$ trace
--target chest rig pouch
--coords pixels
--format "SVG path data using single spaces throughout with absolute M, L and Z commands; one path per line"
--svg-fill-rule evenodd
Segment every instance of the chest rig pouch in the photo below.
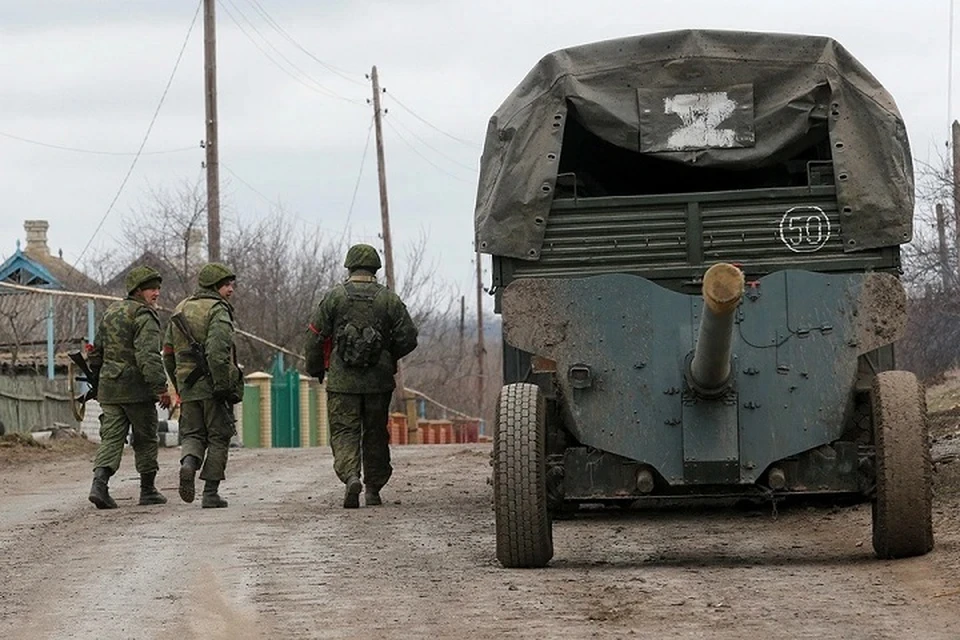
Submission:
M 343 319 L 336 332 L 335 338 L 336 352 L 344 364 L 349 367 L 364 368 L 373 366 L 378 363 L 384 348 L 384 337 L 378 327 L 378 321 L 374 303 L 376 299 L 385 289 L 381 287 L 371 290 L 359 287 L 350 281 L 343 285 L 347 295 L 347 300 L 343 310 Z

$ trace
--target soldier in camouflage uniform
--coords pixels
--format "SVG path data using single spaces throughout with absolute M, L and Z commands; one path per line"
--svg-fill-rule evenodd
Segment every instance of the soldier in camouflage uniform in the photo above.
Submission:
M 233 308 L 228 299 L 233 295 L 236 276 L 230 268 L 220 263 L 210 263 L 202 267 L 198 275 L 198 288 L 194 294 L 179 303 L 174 313 L 182 315 L 192 336 L 202 348 L 208 373 L 200 366 L 187 336 L 172 322 L 168 325 L 163 346 L 163 364 L 176 386 L 182 400 L 180 426 L 182 456 L 179 477 L 179 494 L 182 500 L 189 503 L 195 499 L 195 474 L 200 468 L 200 478 L 205 481 L 201 503 L 202 508 L 227 507 L 227 501 L 218 494 L 220 482 L 224 479 L 230 441 L 235 432 L 233 406 L 242 399 L 243 379 L 235 358 Z
M 396 294 L 376 282 L 375 273 L 382 265 L 375 247 L 359 243 L 348 250 L 344 266 L 350 271 L 348 280 L 327 293 L 319 305 L 312 319 L 306 352 L 308 373 L 322 381 L 327 377 L 328 412 L 335 473 L 346 486 L 343 505 L 346 509 L 359 507 L 359 495 L 365 485 L 365 505 L 381 505 L 380 491 L 392 474 L 389 446 L 388 414 L 398 360 L 416 348 L 418 332 L 404 304 Z M 324 344 L 331 342 L 329 372 L 327 376 Z M 363 483 L 359 480 L 362 466 Z
M 101 440 L 94 463 L 94 479 L 88 499 L 99 509 L 112 509 L 118 506 L 108 492 L 108 480 L 119 468 L 126 438 L 132 426 L 135 465 L 140 477 L 140 505 L 164 504 L 168 500 L 155 488 L 155 479 L 158 469 L 158 422 L 156 402 L 167 408 L 175 402 L 169 394 L 160 354 L 161 329 L 156 309 L 162 278 L 158 272 L 146 265 L 132 268 L 125 280 L 128 297 L 109 306 L 101 319 L 95 343 L 89 358 L 90 370 L 99 377 L 98 399 L 102 407 L 100 434 Z

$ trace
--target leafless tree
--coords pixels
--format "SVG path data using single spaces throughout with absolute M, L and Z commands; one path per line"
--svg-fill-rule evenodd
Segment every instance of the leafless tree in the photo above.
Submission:
M 22 350 L 36 340 L 41 326 L 46 321 L 45 306 L 41 304 L 40 295 L 25 293 L 9 293 L 0 291 L 0 344 L 4 345 L 3 350 L 9 353 L 9 365 L 12 370 L 16 370 Z
M 203 262 L 204 231 L 206 227 L 206 196 L 202 181 L 183 181 L 173 188 L 159 187 L 151 188 L 141 200 L 139 207 L 128 215 L 123 226 L 123 238 L 125 266 L 130 266 L 130 261 L 147 253 L 152 254 L 163 263 L 165 276 L 164 285 L 165 297 L 178 300 L 190 294 L 194 290 L 196 273 Z
M 321 295 L 338 281 L 339 261 L 343 258 L 340 248 L 324 239 L 318 230 L 306 231 L 297 229 L 283 213 L 279 212 L 252 225 L 231 225 L 225 239 L 225 258 L 238 274 L 238 286 L 234 297 L 238 323 L 244 330 L 267 339 L 296 353 L 302 353 L 306 336 L 306 328 L 313 309 Z M 241 338 L 241 358 L 248 367 L 267 368 L 275 352 L 257 341 Z
M 954 197 L 955 189 L 952 162 L 944 156 L 934 164 L 917 162 L 917 202 L 913 242 L 903 247 L 904 280 L 909 297 L 907 333 L 898 346 L 899 366 L 913 371 L 926 380 L 934 379 L 960 362 L 960 280 L 958 272 L 958 219 Z M 936 214 L 939 206 L 942 215 Z
M 320 298 L 348 275 L 341 264 L 348 247 L 346 238 L 327 238 L 317 229 L 305 228 L 279 206 L 254 222 L 240 222 L 227 206 L 222 222 L 222 258 L 238 273 L 237 288 L 233 298 L 239 328 L 295 353 L 302 353 L 309 320 Z M 427 259 L 428 236 L 423 233 L 403 251 L 397 262 L 397 287 L 420 330 L 421 346 L 405 360 L 406 384 L 466 414 L 476 409 L 477 370 L 474 331 L 459 331 L 459 293 L 439 275 L 435 264 Z M 164 299 L 169 306 L 193 291 L 199 265 L 196 248 L 205 224 L 205 197 L 201 183 L 183 182 L 173 188 L 151 189 L 124 221 L 123 246 L 107 256 L 118 274 L 147 252 L 164 263 Z M 238 338 L 238 357 L 248 372 L 270 369 L 276 350 L 247 337 Z M 488 340 L 486 373 L 490 378 L 484 387 L 494 398 L 499 389 L 500 349 Z M 287 366 L 302 366 L 294 359 L 286 358 Z M 108 258 L 100 255 L 94 261 L 104 265 Z M 492 413 L 493 400 L 488 398 L 485 403 Z

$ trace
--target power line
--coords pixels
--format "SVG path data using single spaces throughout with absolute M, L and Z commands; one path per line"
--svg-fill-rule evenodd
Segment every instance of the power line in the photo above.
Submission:
M 402 121 L 398 119 L 394 116 L 393 121 L 399 125 L 408 133 L 429 149 L 441 156 L 450 162 L 460 167 L 469 171 L 473 174 L 476 174 L 478 170 L 477 167 L 472 167 L 462 163 L 448 155 L 431 145 L 408 126 L 404 125 Z
M 44 147 L 73 152 L 91 154 L 113 156 L 133 156 L 138 154 L 135 152 L 123 152 L 86 149 L 66 146 L 34 140 L 0 131 L 0 136 Z M 140 155 L 152 155 L 169 154 L 196 150 L 197 146 L 191 146 L 174 149 L 142 152 Z
M 954 41 L 954 0 L 950 0 L 949 9 L 949 28 L 948 51 L 947 80 L 947 123 L 948 127 L 952 127 L 952 105 L 953 63 Z
M 389 120 L 385 120 L 385 122 L 391 129 L 406 145 L 426 162 L 442 173 L 443 173 L 450 177 L 459 181 L 468 183 L 471 182 L 444 169 L 424 155 L 401 134 L 397 128 L 393 126 Z
M 480 145 L 476 143 L 457 137 L 445 131 L 434 125 L 413 111 L 397 98 L 395 95 L 385 90 L 384 91 L 387 95 L 403 109 L 422 122 L 440 133 L 456 141 L 476 149 L 480 149 Z
M 369 125 L 363 153 L 357 178 L 355 184 L 349 208 L 340 241 L 342 243 L 348 231 L 356 198 L 363 173 L 365 162 L 369 148 L 370 141 L 374 123 L 374 118 L 372 117 Z
M 348 75 L 348 73 L 320 59 L 304 47 L 298 42 L 280 25 L 271 17 L 257 0 L 247 0 L 262 17 L 282 36 L 305 54 L 323 67 L 347 81 L 365 87 L 365 83 Z
M 273 45 L 233 2 L 232 0 L 226 0 L 260 38 L 272 49 L 291 67 L 301 76 L 296 75 L 276 60 L 250 33 L 233 14 L 225 4 L 223 0 L 217 2 L 232 21 L 260 52 L 282 71 L 305 86 L 325 96 L 355 104 L 364 104 L 360 100 L 348 98 L 337 93 L 321 84 L 300 68 Z M 304 81 L 305 77 L 309 82 Z
M 202 1 L 198 5 L 177 57 L 175 64 L 164 89 L 136 154 L 116 193 L 88 241 L 73 264 L 74 269 L 86 252 L 97 235 L 114 207 L 131 175 L 146 144 L 170 88 L 179 66 L 200 12 Z
M 259 196 L 272 207 L 278 204 L 243 179 L 228 166 L 221 162 L 221 166 L 243 185 Z

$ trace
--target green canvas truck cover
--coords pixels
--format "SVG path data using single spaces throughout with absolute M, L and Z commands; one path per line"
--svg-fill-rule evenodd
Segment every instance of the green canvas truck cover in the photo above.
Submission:
M 843 238 L 846 252 L 906 243 L 911 240 L 914 194 L 911 155 L 904 125 L 893 98 L 855 58 L 831 37 L 724 31 L 684 30 L 618 39 L 564 49 L 543 57 L 489 120 L 482 158 L 475 217 L 478 247 L 484 253 L 530 260 L 538 259 L 555 189 L 567 117 L 573 113 L 582 127 L 605 142 L 635 152 L 693 166 L 748 170 L 780 162 L 828 130 L 838 202 L 843 215 Z

